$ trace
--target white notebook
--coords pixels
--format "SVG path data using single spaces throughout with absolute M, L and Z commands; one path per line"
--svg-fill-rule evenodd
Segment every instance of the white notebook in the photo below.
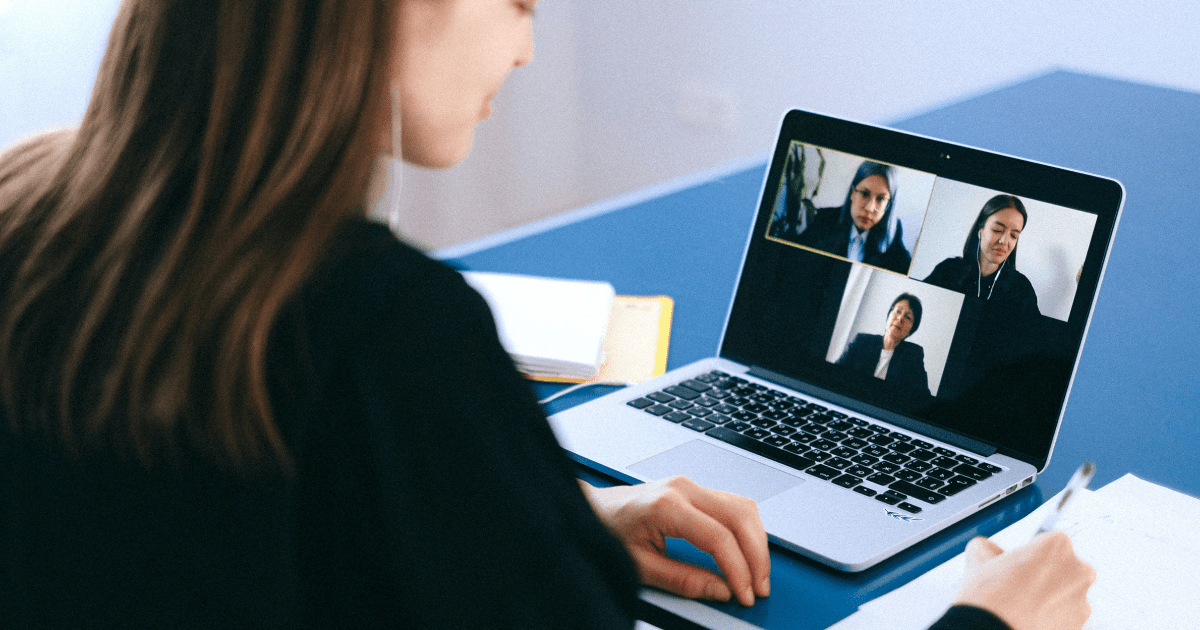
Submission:
M 501 273 L 468 271 L 463 273 L 465 280 L 486 299 L 493 312 L 503 345 L 521 371 L 533 377 L 540 376 L 584 380 L 596 378 L 604 358 L 604 341 L 615 295 L 614 287 L 608 282 L 560 279 Z

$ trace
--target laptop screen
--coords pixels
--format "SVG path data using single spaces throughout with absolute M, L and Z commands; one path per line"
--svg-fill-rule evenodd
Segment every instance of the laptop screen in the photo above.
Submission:
M 915 420 L 988 445 L 1043 468 L 1060 420 L 1124 194 L 1116 181 L 884 129 L 793 111 L 786 116 L 768 176 L 723 340 L 721 356 L 800 382 L 786 384 L 832 396 L 833 402 L 904 424 Z

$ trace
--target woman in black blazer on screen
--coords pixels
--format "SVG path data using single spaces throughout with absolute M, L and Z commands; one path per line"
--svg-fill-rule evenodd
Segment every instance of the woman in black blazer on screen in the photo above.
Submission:
M 919 390 L 928 394 L 928 379 L 924 364 L 924 351 L 922 347 L 906 340 L 919 328 L 922 315 L 921 301 L 914 295 L 903 293 L 894 300 L 888 314 L 884 335 L 859 333 L 836 363 L 858 372 L 878 378 L 889 384 L 909 390 Z

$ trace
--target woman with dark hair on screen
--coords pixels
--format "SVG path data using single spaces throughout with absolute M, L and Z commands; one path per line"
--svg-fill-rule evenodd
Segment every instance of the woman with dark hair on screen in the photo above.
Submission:
M 902 293 L 893 302 L 888 314 L 883 335 L 859 333 L 836 362 L 857 372 L 880 379 L 889 384 L 910 391 L 922 391 L 929 394 L 927 373 L 924 366 L 924 351 L 922 347 L 906 340 L 920 327 L 923 306 L 917 297 L 908 293 Z
M 864 160 L 854 175 L 842 206 L 817 209 L 813 223 L 800 237 L 800 244 L 870 265 L 899 273 L 907 273 L 911 262 L 911 256 L 903 243 L 903 227 L 894 210 L 897 192 L 896 169 L 892 166 Z
M 379 154 L 434 168 L 461 162 L 506 75 L 532 56 L 531 14 L 536 0 L 125 0 L 117 17 L 88 109 L 79 127 L 23 141 L 0 158 L 0 628 L 631 628 L 639 581 L 687 596 L 751 603 L 769 592 L 768 542 L 752 500 L 704 489 L 682 478 L 603 489 L 578 483 L 535 398 L 500 345 L 486 302 L 454 271 L 397 240 L 387 227 L 367 220 L 364 199 Z M 971 619 L 1024 630 L 1046 614 L 1059 614 L 1064 629 L 1082 625 L 1092 570 L 1076 558 L 1065 535 L 1048 535 L 1007 554 L 980 538 L 968 548 L 972 566 L 947 624 Z M 684 537 L 712 555 L 720 574 L 666 558 L 665 539 Z
M 1028 214 L 1021 199 L 1011 195 L 998 194 L 984 204 L 966 238 L 962 257 L 949 258 L 939 263 L 924 282 L 964 294 L 969 298 L 1010 307 L 1021 315 L 1039 315 L 1036 294 L 1029 280 L 1016 269 L 1016 259 L 1018 240 L 1028 221 Z

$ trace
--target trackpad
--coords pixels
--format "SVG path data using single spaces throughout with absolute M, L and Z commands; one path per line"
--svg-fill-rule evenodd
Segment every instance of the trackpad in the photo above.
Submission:
M 764 465 L 701 440 L 694 440 L 629 466 L 629 470 L 646 479 L 659 479 L 675 475 L 684 475 L 704 487 L 726 491 L 750 498 L 760 503 L 771 497 L 803 483 L 803 479 Z

